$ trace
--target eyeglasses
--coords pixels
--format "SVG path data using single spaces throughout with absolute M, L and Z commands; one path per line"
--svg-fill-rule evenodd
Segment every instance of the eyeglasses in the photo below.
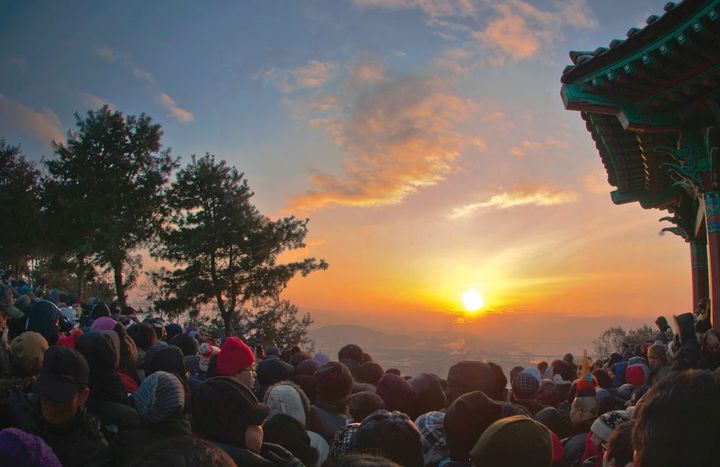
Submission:
M 256 368 L 255 366 L 252 366 L 242 370 L 241 372 L 245 372 L 246 371 L 255 374 L 257 373 Z

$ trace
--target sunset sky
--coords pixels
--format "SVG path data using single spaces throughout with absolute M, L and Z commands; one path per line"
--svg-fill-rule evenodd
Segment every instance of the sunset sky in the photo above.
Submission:
M 577 331 L 588 341 L 609 325 L 652 323 L 655 317 L 688 311 L 691 305 L 689 248 L 679 237 L 659 235 L 661 211 L 644 211 L 637 204 L 614 206 L 600 159 L 578 113 L 564 110 L 559 94 L 561 70 L 569 63 L 568 50 L 593 50 L 643 24 L 649 14 L 661 14 L 665 0 L 321 0 L 208 2 L 144 1 L 106 2 L 0 2 L 0 134 L 34 159 L 51 156 L 50 143 L 75 125 L 72 114 L 107 104 L 126 113 L 147 113 L 164 126 L 164 144 L 186 160 L 193 153 L 211 152 L 244 170 L 261 211 L 273 217 L 290 214 L 311 218 L 307 250 L 295 253 L 326 258 L 331 268 L 293 281 L 284 296 L 314 315 L 318 324 L 355 323 L 405 330 L 471 326 L 504 332 L 525 322 L 537 335 L 593 317 L 594 328 Z M 474 315 L 463 314 L 462 293 L 474 287 L 485 297 L 486 309 Z

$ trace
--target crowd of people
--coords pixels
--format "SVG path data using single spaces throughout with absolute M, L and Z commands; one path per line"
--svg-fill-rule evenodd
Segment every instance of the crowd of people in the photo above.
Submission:
M 203 331 L 151 318 L 139 319 L 132 308 L 122 310 L 99 301 L 81 307 L 73 297 L 55 290 L 41 291 L 6 274 L 0 287 L 0 328 L 3 332 L 0 361 L 0 466 L 316 466 L 501 467 L 600 466 L 638 467 L 714 465 L 714 444 L 720 435 L 720 334 L 709 326 L 703 303 L 698 312 L 674 316 L 675 332 L 662 316 L 656 321 L 657 335 L 643 345 L 625 345 L 616 353 L 593 361 L 585 354 L 506 371 L 494 362 L 467 360 L 455 363 L 446 374 L 403 375 L 398 369 L 385 368 L 357 344 L 344 345 L 334 360 L 325 353 L 247 344 L 241 337 L 214 338 Z

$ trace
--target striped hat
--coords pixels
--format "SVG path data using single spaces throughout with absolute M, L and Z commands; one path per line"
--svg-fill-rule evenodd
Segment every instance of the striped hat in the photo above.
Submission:
M 134 394 L 135 408 L 142 419 L 151 422 L 160 422 L 179 412 L 184 408 L 185 402 L 185 394 L 181 381 L 174 375 L 164 371 L 156 371 L 146 378 Z

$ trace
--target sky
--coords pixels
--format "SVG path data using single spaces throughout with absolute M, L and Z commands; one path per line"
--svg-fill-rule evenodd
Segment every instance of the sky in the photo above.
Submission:
M 244 171 L 260 209 L 271 217 L 291 215 L 310 218 L 307 248 L 284 255 L 288 259 L 310 255 L 327 259 L 330 268 L 292 281 L 283 296 L 314 316 L 316 324 L 353 323 L 405 332 L 452 328 L 541 342 L 562 327 L 589 341 L 610 325 L 636 326 L 691 309 L 689 246 L 676 236 L 659 234 L 663 213 L 633 204 L 615 207 L 598 153 L 578 113 L 564 110 L 559 94 L 561 70 L 569 63 L 568 50 L 594 50 L 662 11 L 665 0 L 362 0 L 234 1 L 16 2 L 0 0 L 0 135 L 33 159 L 52 158 L 51 140 L 60 141 L 75 124 L 73 115 L 107 104 L 127 114 L 147 113 L 164 127 L 163 144 L 186 162 L 192 154 L 212 153 Z M 486 307 L 475 313 L 464 312 L 461 295 L 472 288 L 483 296 Z

